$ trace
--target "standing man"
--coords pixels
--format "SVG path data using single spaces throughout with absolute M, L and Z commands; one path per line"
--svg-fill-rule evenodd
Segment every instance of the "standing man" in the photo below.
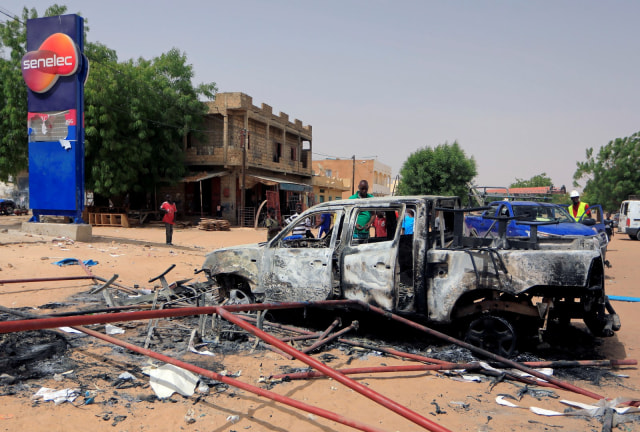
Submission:
M 373 223 L 373 220 L 375 215 L 368 211 L 362 211 L 357 215 L 356 228 L 354 232 L 354 238 L 363 239 L 369 239 L 369 230 Z M 368 181 L 363 179 L 359 183 L 358 188 L 358 192 L 349 197 L 349 199 L 373 198 L 373 195 L 368 193 L 369 186 Z
M 281 229 L 280 225 L 277 220 L 274 208 L 268 208 L 268 215 L 265 221 L 265 225 L 267 229 L 267 241 L 271 240 Z
M 573 190 L 570 194 L 570 196 L 572 203 L 568 208 L 570 214 L 576 221 L 580 222 L 584 216 L 590 217 L 589 204 L 580 201 L 580 196 L 577 190 Z
M 162 219 L 165 225 L 166 235 L 166 245 L 172 245 L 173 227 L 175 223 L 175 217 L 177 210 L 176 204 L 172 199 L 171 195 L 167 194 L 164 201 L 159 209 L 164 213 L 163 219 Z
M 413 234 L 414 232 L 414 226 L 415 218 L 414 211 L 411 209 L 407 209 L 407 211 L 402 223 L 401 227 L 402 231 L 402 234 L 409 235 Z

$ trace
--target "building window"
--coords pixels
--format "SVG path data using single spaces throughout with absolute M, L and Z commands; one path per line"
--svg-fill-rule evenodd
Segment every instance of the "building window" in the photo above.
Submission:
M 325 189 L 321 188 L 319 190 L 320 193 L 324 193 L 325 191 Z
M 282 145 L 283 144 L 275 142 L 277 143 L 274 143 L 274 147 L 273 162 L 279 163 L 282 155 Z
M 325 199 L 324 195 L 319 195 L 319 202 L 322 203 L 326 200 Z
M 296 149 L 295 147 L 291 147 L 290 152 L 290 158 L 292 161 L 296 161 Z
M 325 176 L 331 178 L 332 176 L 332 171 L 331 169 L 327 169 L 326 171 L 325 169 Z

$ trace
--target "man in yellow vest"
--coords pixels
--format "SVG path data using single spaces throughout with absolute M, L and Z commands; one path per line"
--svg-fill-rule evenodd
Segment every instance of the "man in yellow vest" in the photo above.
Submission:
M 589 205 L 585 202 L 581 202 L 579 194 L 575 189 L 570 194 L 570 196 L 572 203 L 568 208 L 570 214 L 576 221 L 580 222 L 585 216 L 590 217 Z

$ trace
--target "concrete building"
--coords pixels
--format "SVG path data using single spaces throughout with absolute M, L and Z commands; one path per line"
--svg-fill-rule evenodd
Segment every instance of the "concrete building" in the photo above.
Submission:
M 324 173 L 326 177 L 343 179 L 344 183 L 348 189 L 342 192 L 342 199 L 347 198 L 352 195 L 356 191 L 358 183 L 363 179 L 368 181 L 369 185 L 369 193 L 375 196 L 387 196 L 391 194 L 392 179 L 391 176 L 391 167 L 374 159 L 358 160 L 354 158 L 348 159 L 326 159 L 313 161 L 313 166 L 314 172 L 320 172 Z
M 327 177 L 324 172 L 314 171 L 314 176 L 312 179 L 313 193 L 314 203 L 316 204 L 324 202 L 342 199 L 342 196 L 345 191 L 350 191 L 350 187 L 344 185 L 344 179 Z
M 275 115 L 271 106 L 263 103 L 260 107 L 254 105 L 251 97 L 242 93 L 217 93 L 215 101 L 209 103 L 209 113 L 205 120 L 203 138 L 198 139 L 191 135 L 184 141 L 185 161 L 190 173 L 176 189 L 168 191 L 179 197 L 182 192 L 182 205 L 184 213 L 201 216 L 220 216 L 235 224 L 252 227 L 258 214 L 264 215 L 266 207 L 274 207 L 279 217 L 294 213 L 297 204 L 304 209 L 313 204 L 311 180 L 312 176 L 311 154 L 312 150 L 312 127 L 296 119 L 292 122 L 287 114 L 281 112 Z

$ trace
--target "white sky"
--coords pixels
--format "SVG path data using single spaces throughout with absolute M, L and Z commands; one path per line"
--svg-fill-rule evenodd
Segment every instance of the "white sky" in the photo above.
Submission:
M 117 51 L 120 60 L 141 57 L 149 59 L 175 47 L 185 53 L 195 72 L 194 83 L 215 82 L 221 92 L 242 92 L 252 96 L 255 105 L 266 103 L 313 128 L 313 157 L 374 158 L 392 167 L 394 177 L 412 151 L 457 140 L 468 156 L 474 156 L 478 169 L 476 184 L 501 186 L 545 172 L 557 186 L 565 185 L 570 189 L 577 161 L 584 161 L 587 147 L 599 148 L 615 138 L 628 136 L 640 130 L 639 109 L 640 34 L 637 23 L 640 15 L 640 1 L 564 0 L 532 1 L 502 0 L 435 1 L 331 0 L 279 0 L 171 1 L 111 0 L 107 1 L 59 0 L 71 12 L 88 18 L 89 38 Z M 23 6 L 35 7 L 41 17 L 53 1 L 1 1 L 1 8 L 20 15 Z

